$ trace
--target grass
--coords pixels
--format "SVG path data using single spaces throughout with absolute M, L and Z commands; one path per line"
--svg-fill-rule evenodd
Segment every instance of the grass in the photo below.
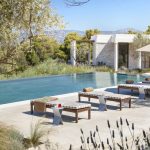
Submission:
M 16 130 L 1 123 L 0 124 L 0 150 L 25 150 L 25 148 L 23 144 L 23 138 L 24 138 L 22 134 L 21 134 Z
M 43 128 L 43 125 L 41 121 L 36 122 L 38 123 L 32 124 L 31 125 L 31 129 L 29 137 L 25 138 L 21 133 L 12 127 L 10 126 L 5 125 L 7 124 L 0 123 L 0 150 L 26 150 L 30 148 L 37 149 L 35 148 L 40 149 L 41 146 L 45 147 L 45 150 L 58 150 L 59 145 L 56 143 L 52 143 L 50 139 L 48 138 L 49 134 L 53 131 L 51 130 L 53 129 Z
M 8 79 L 15 79 L 22 78 L 33 77 L 37 77 L 51 75 L 69 74 L 78 73 L 84 73 L 100 71 L 103 72 L 113 72 L 113 69 L 110 68 L 105 66 L 94 67 L 86 65 L 74 66 L 74 67 L 65 63 L 60 62 L 56 60 L 54 60 L 50 59 L 36 66 L 28 68 L 28 69 L 23 72 L 20 72 L 16 74 L 12 74 L 11 76 L 1 75 L 0 74 L 0 78 L 1 80 Z

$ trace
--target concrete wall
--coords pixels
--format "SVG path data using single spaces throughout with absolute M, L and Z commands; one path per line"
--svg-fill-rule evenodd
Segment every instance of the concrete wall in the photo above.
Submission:
M 93 52 L 93 65 L 97 65 L 99 63 L 97 62 L 102 62 L 106 64 L 108 66 L 114 67 L 114 43 L 107 42 L 109 43 L 94 43 Z

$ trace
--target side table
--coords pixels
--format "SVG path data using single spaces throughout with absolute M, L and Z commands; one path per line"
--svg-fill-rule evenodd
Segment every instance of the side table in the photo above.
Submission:
M 62 107 L 58 108 L 60 107 L 54 107 L 52 108 L 53 110 L 54 116 L 53 120 L 53 124 L 56 125 L 63 124 L 62 116 L 62 112 L 63 108 Z

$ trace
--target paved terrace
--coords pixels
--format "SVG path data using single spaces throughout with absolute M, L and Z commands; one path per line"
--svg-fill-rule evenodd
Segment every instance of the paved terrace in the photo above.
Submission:
M 102 112 L 98 111 L 98 100 L 96 99 L 91 99 L 92 110 L 91 115 L 91 120 L 87 120 L 87 112 L 84 112 L 79 114 L 79 118 L 80 118 L 78 123 L 75 123 L 74 119 L 74 114 L 72 113 L 67 112 L 63 112 L 63 119 L 64 123 L 63 125 L 55 126 L 52 125 L 52 110 L 48 108 L 47 118 L 37 115 L 31 115 L 30 112 L 30 103 L 28 102 L 17 105 L 15 105 L 4 107 L 0 106 L 0 121 L 13 126 L 17 129 L 21 131 L 25 136 L 29 136 L 30 130 L 31 123 L 34 123 L 41 119 L 44 128 L 51 128 L 52 132 L 50 134 L 50 138 L 54 143 L 58 143 L 62 150 L 68 150 L 70 144 L 72 144 L 76 150 L 81 144 L 80 139 L 81 132 L 80 134 L 80 129 L 81 127 L 84 131 L 86 136 L 88 136 L 90 130 L 94 130 L 96 125 L 98 125 L 100 130 L 101 138 L 105 141 L 106 141 L 106 137 L 110 137 L 108 128 L 107 127 L 107 120 L 110 120 L 112 128 L 116 129 L 116 120 L 118 120 L 121 116 L 124 120 L 128 117 L 129 123 L 134 122 L 137 132 L 141 131 L 143 129 L 148 129 L 150 126 L 150 102 L 148 99 L 142 102 L 137 102 L 137 98 L 136 100 L 133 96 L 132 103 L 132 107 L 130 110 L 125 104 L 121 112 L 119 109 L 119 103 L 113 102 L 107 102 L 108 106 L 108 110 L 104 112 Z M 63 102 L 77 101 L 78 97 L 77 93 L 73 93 L 75 94 L 63 95 L 65 96 L 59 96 L 59 100 Z M 111 91 L 116 92 L 116 88 L 108 88 L 107 90 Z M 124 128 L 126 135 L 130 134 L 127 129 L 126 127 Z M 86 98 L 82 98 L 83 102 L 87 103 L 88 102 Z M 130 94 L 128 92 L 124 91 L 122 92 L 128 94 Z M 102 90 L 106 90 L 107 89 L 100 89 Z

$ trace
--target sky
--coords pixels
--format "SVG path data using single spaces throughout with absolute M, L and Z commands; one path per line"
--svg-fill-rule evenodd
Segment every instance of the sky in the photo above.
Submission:
M 145 31 L 148 25 L 150 25 L 150 0 L 91 0 L 88 3 L 81 6 L 70 7 L 66 6 L 64 0 L 51 0 L 51 4 L 53 8 L 55 8 L 58 14 L 64 17 L 64 20 L 66 24 L 66 29 L 75 30 L 79 30 L 84 31 L 88 29 L 91 29 L 96 28 L 102 31 L 113 31 L 126 28 L 132 28 L 140 30 Z

